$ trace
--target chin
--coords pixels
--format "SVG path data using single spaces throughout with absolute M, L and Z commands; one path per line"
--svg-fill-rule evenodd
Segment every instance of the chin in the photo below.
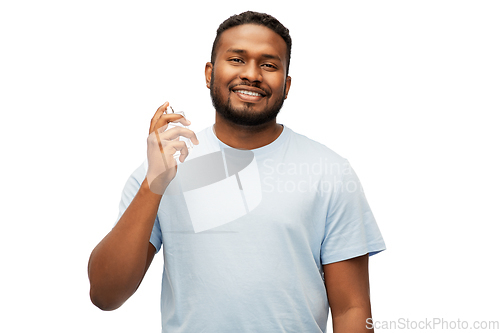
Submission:
M 264 110 L 260 112 L 256 112 L 252 110 L 248 107 L 244 107 L 243 109 L 235 109 L 230 105 L 226 105 L 222 106 L 218 105 L 216 108 L 216 112 L 223 118 L 228 121 L 237 125 L 246 126 L 259 126 L 275 120 L 280 110 L 272 109 Z

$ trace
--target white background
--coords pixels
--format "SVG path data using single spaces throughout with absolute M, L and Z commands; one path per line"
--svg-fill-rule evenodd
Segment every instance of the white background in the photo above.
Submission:
M 292 88 L 277 121 L 324 144 L 349 160 L 360 178 L 389 249 L 370 259 L 372 307 L 375 320 L 387 321 L 405 318 L 415 321 L 438 318 L 449 321 L 500 320 L 498 255 L 500 162 L 499 158 L 500 64 L 500 3 L 496 1 L 399 1 L 287 2 L 256 1 L 248 2 L 211 1 L 195 3 L 184 1 L 4 1 L 0 7 L 1 60 L 0 85 L 1 102 L 2 195 L 0 244 L 2 269 L 0 302 L 2 307 L 0 326 L 1 332 L 160 332 L 160 286 L 163 256 L 157 255 L 139 291 L 117 311 L 103 313 L 91 304 L 88 295 L 87 262 L 91 251 L 110 229 L 116 219 L 121 191 L 129 175 L 146 158 L 146 140 L 150 120 L 157 107 L 168 99 L 175 108 L 186 112 L 195 132 L 213 124 L 214 113 L 204 79 L 204 69 L 218 25 L 229 16 L 249 9 L 273 14 L 290 30 L 293 41 L 291 66 Z

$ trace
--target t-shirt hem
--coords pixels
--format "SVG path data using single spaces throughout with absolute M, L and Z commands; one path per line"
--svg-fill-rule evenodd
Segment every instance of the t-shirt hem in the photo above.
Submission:
M 371 256 L 386 250 L 386 249 L 385 245 L 380 245 L 378 246 L 373 246 L 368 249 L 365 248 L 337 254 L 333 256 L 329 256 L 325 258 L 322 259 L 322 265 L 338 262 L 350 259 L 368 254 Z
M 161 247 L 161 240 L 157 237 L 153 236 L 155 235 L 153 233 L 152 235 L 149 242 L 155 247 L 157 254 L 160 251 Z

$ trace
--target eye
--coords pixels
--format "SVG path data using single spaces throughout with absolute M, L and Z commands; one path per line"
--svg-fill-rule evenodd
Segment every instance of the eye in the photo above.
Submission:
M 269 69 L 278 69 L 278 67 L 272 64 L 267 63 L 262 65 L 263 66 Z
M 227 61 L 238 63 L 243 63 L 243 60 L 239 58 L 232 58 Z

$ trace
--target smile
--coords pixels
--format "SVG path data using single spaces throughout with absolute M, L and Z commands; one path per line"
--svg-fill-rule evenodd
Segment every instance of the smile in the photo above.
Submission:
M 237 90 L 233 92 L 243 94 L 245 94 L 245 95 L 261 97 L 263 96 L 262 94 L 258 93 L 245 90 Z

